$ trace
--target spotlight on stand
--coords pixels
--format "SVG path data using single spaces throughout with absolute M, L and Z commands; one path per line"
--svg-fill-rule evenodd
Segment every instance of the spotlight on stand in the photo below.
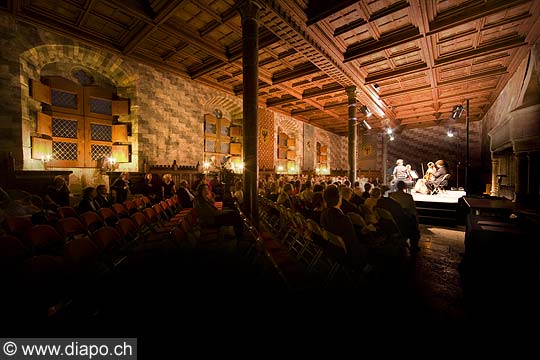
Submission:
M 464 108 L 461 104 L 459 105 L 454 106 L 453 111 L 452 109 L 451 119 L 456 120 L 458 120 L 461 116 L 464 111 Z
M 371 128 L 371 126 L 366 122 L 368 121 L 364 120 L 361 123 L 362 127 L 366 130 L 370 130 Z
M 370 110 L 368 109 L 366 105 L 362 105 L 359 110 L 367 117 L 370 117 L 372 114 Z

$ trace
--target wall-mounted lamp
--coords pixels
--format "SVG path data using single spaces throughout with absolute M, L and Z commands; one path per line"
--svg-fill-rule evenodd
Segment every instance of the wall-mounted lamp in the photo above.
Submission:
M 393 131 L 391 128 L 387 128 L 386 132 L 387 132 L 388 135 L 392 135 Z
M 393 135 L 390 135 L 389 138 L 390 141 L 394 141 L 395 139 Z
M 453 138 L 455 134 L 454 133 L 450 128 L 447 132 L 447 136 L 451 138 L 452 136 Z

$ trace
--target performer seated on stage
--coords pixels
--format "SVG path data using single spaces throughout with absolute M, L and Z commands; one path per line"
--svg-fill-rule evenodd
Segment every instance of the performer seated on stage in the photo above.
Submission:
M 434 191 L 435 187 L 439 185 L 443 178 L 447 173 L 447 165 L 445 161 L 443 160 L 437 160 L 435 163 L 436 170 L 433 174 L 433 180 L 427 181 L 426 185 L 430 191 Z
M 427 163 L 428 167 L 428 168 L 423 178 L 417 180 L 414 190 L 418 193 L 428 194 L 430 192 L 426 184 L 429 180 L 434 180 L 434 176 L 432 175 L 436 172 L 436 168 L 434 163 L 432 162 Z

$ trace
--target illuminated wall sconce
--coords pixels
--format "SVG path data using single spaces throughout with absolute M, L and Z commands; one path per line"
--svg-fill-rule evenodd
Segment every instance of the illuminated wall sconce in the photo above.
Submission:
M 392 135 L 393 134 L 393 130 L 391 128 L 387 128 L 386 132 L 387 132 L 388 135 Z
M 284 171 L 284 167 L 280 165 L 280 166 L 277 167 L 277 171 L 279 172 L 283 172 Z
M 450 138 L 455 136 L 454 132 L 450 129 L 447 131 L 447 136 L 450 137 Z
M 389 138 L 390 141 L 394 141 L 395 139 L 396 138 L 392 135 L 390 135 Z

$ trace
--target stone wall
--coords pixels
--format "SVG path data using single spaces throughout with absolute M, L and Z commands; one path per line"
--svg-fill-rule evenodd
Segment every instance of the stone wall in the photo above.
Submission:
M 203 160 L 204 146 L 204 115 L 219 109 L 225 118 L 242 118 L 242 99 L 207 87 L 201 84 L 121 57 L 111 52 L 93 47 L 16 20 L 9 14 L 0 12 L 0 44 L 2 48 L 0 55 L 0 79 L 2 100 L 0 100 L 0 156 L 6 158 L 8 151 L 13 151 L 18 169 L 31 170 L 44 170 L 41 161 L 31 159 L 31 135 L 35 131 L 37 114 L 41 109 L 41 104 L 31 98 L 29 88 L 30 79 L 38 79 L 42 76 L 61 76 L 77 82 L 73 75 L 73 69 L 82 69 L 92 75 L 97 85 L 116 88 L 118 96 L 130 99 L 130 113 L 119 117 L 119 122 L 130 124 L 131 134 L 128 139 L 132 146 L 131 163 L 119 164 L 119 171 L 138 171 L 145 160 L 151 165 L 170 165 L 175 159 L 179 165 L 195 165 Z M 296 138 L 297 165 L 302 167 L 304 152 L 304 124 L 288 116 L 261 109 L 260 116 L 260 128 L 267 127 L 269 131 L 268 142 L 260 147 L 261 168 L 275 168 L 276 127 L 281 127 Z M 318 129 L 320 134 L 324 134 L 330 149 L 330 161 L 332 168 L 346 168 L 346 151 L 342 154 L 345 138 Z M 108 179 L 94 169 L 81 169 L 74 170 L 72 186 L 78 190 L 86 186 L 107 183 Z

